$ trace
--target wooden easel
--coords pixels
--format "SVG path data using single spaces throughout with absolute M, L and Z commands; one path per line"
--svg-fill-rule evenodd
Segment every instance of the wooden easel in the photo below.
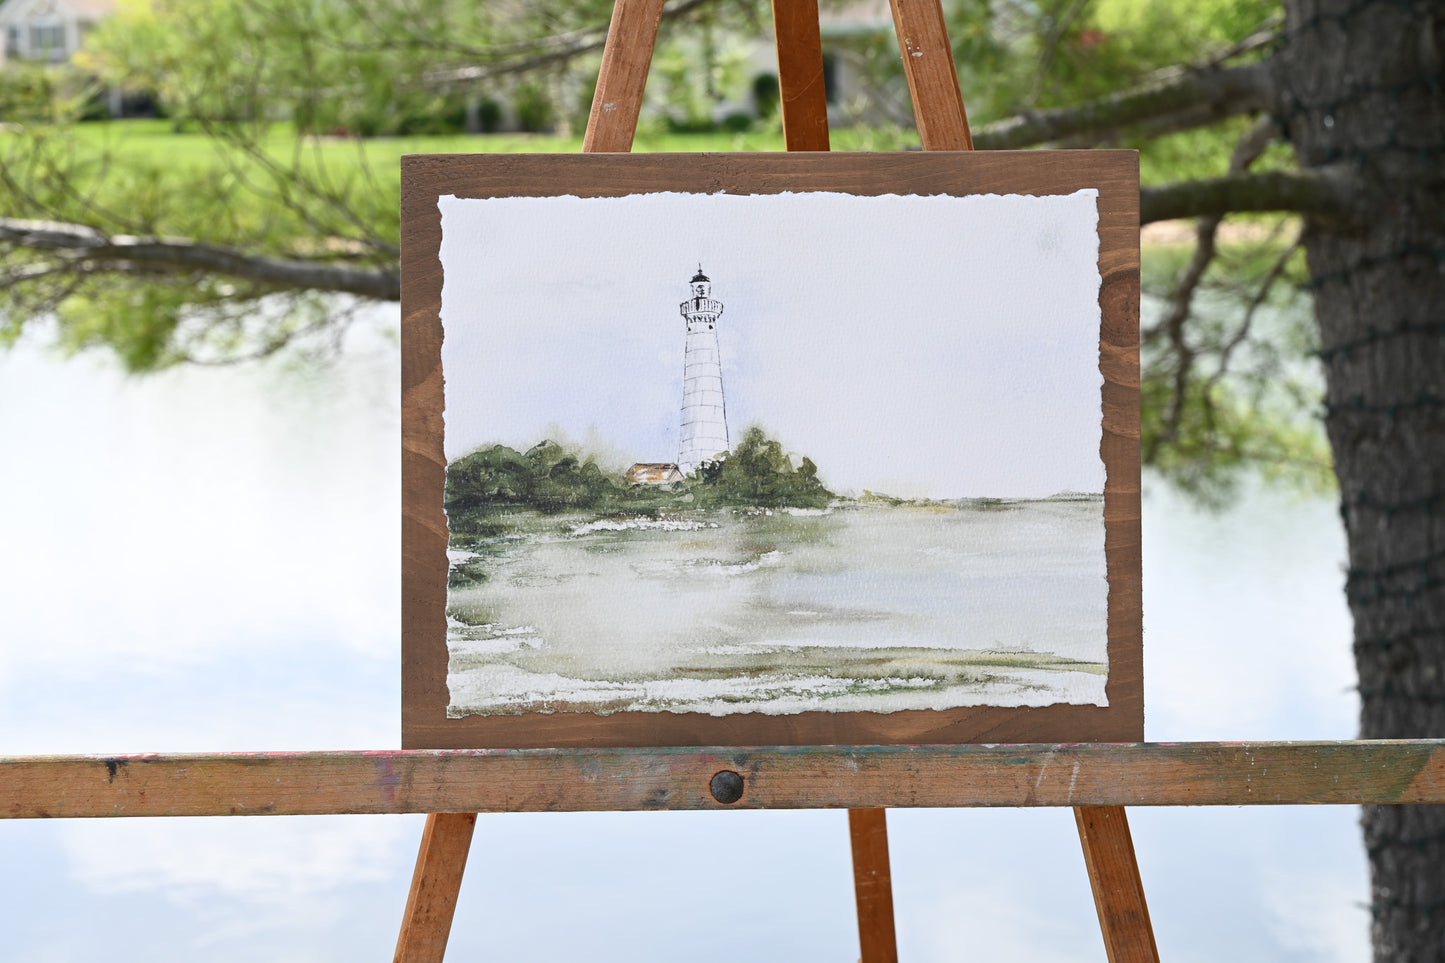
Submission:
M 1074 807 L 1074 811 L 1108 958 L 1113 963 L 1158 961 L 1158 957 L 1124 809 L 1118 806 Z M 892 12 L 923 150 L 973 150 L 973 146 L 939 0 L 891 0 Z M 665 0 L 616 0 L 583 146 L 584 152 L 627 152 L 631 149 Z M 428 815 L 395 955 L 396 963 L 442 963 L 477 816 L 473 813 L 435 813 Z M 829 140 L 817 0 L 772 0 L 785 142 L 789 151 L 827 151 Z M 849 818 L 862 963 L 897 963 L 885 809 L 852 809 Z

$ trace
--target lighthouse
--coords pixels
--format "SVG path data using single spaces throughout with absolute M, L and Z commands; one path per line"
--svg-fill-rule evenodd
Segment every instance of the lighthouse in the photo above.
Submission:
M 715 459 L 729 449 L 719 347 L 716 326 L 723 309 L 722 303 L 711 297 L 711 282 L 700 267 L 690 282 L 690 297 L 680 304 L 680 312 L 685 321 L 686 331 L 680 441 L 679 467 L 685 474 L 693 474 L 701 463 Z

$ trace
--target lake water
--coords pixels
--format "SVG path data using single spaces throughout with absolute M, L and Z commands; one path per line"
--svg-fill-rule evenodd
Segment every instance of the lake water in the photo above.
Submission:
M 96 354 L 63 360 L 30 344 L 0 355 L 0 534 L 0 725 L 6 753 L 357 749 L 397 747 L 400 730 L 399 356 L 392 342 L 315 371 L 273 363 L 127 379 Z M 364 958 L 394 939 L 423 828 L 421 815 L 219 819 L 0 820 L 0 857 L 19 883 L 6 892 L 6 948 L 15 960 L 89 959 L 115 953 L 115 932 L 125 932 L 130 957 L 151 961 Z M 759 962 L 858 956 L 846 817 L 839 811 L 744 812 L 487 814 L 476 827 L 487 870 L 467 872 L 448 946 L 453 957 L 519 960 L 685 958 L 721 916 Z M 1352 738 L 1358 713 L 1344 581 L 1345 543 L 1335 502 L 1248 487 L 1219 514 L 1147 481 L 1143 508 L 1146 734 L 1152 741 Z M 1368 881 L 1356 806 L 1135 808 L 1128 812 L 1161 955 L 1183 963 L 1362 963 L 1369 959 Z M 887 814 L 901 956 L 922 963 L 964 959 L 1101 960 L 1104 955 L 1072 814 L 1068 810 L 892 810 Z M 746 883 L 698 900 L 698 867 L 746 851 Z M 557 926 L 556 905 L 576 909 L 576 926 Z
M 606 713 L 622 710 L 778 714 L 815 710 L 884 712 L 975 705 L 1105 704 L 1107 611 L 1102 498 L 1008 502 L 984 509 L 949 505 L 847 506 L 818 510 L 726 510 L 633 517 L 510 515 L 500 534 L 452 549 L 453 571 L 480 577 L 449 591 L 450 715 L 567 711 Z

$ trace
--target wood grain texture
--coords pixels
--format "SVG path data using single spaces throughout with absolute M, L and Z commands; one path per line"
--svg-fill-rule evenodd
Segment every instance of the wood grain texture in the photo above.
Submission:
M 942 10 L 939 0 L 891 0 L 891 10 L 923 150 L 971 150 L 973 145 Z
M 1098 807 L 1075 807 L 1076 820 L 1109 963 L 1158 963 L 1159 957 L 1124 809 L 1118 806 Z
M 828 151 L 830 145 L 819 16 L 817 0 L 772 0 L 783 127 L 787 151 Z
M 853 863 L 860 946 L 860 963 L 897 963 L 898 959 L 885 809 L 852 809 L 848 814 Z
M 582 149 L 587 152 L 625 152 L 631 149 L 665 0 L 616 0 L 610 23 Z
M 541 748 L 637 746 L 952 744 L 994 742 L 1131 742 L 1143 739 L 1142 618 L 1140 539 L 1138 312 L 1139 292 L 1137 154 L 1131 151 L 967 152 L 884 154 L 827 153 L 627 155 L 409 155 L 402 158 L 403 472 L 403 646 L 402 739 L 404 748 Z M 697 713 L 537 714 L 447 718 L 445 615 L 447 572 L 443 445 L 438 196 L 582 195 L 615 196 L 663 190 L 768 194 L 786 191 L 829 190 L 863 195 L 1004 193 L 1065 194 L 1084 188 L 1099 190 L 1102 410 L 1110 667 L 1107 707 L 1059 705 L 1037 708 L 966 707 L 940 711 L 711 716 Z
M 394 957 L 394 963 L 442 963 L 477 817 L 475 813 L 435 813 L 427 816 L 417 861 Z
M 727 748 L 650 748 L 149 755 L 0 757 L 0 818 L 135 816 L 811 808 L 1426 803 L 1445 803 L 1445 740 L 1354 742 Z M 744 796 L 728 807 L 718 803 L 708 788 L 713 774 L 726 767 L 745 778 Z

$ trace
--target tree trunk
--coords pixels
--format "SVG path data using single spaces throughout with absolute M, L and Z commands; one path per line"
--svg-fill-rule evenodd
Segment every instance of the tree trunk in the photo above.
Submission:
M 1326 373 L 1326 424 L 1334 455 L 1350 552 L 1346 591 L 1354 622 L 1363 738 L 1445 737 L 1445 87 L 1442 83 L 1445 7 L 1437 0 L 1287 0 L 1286 39 L 1273 60 L 1279 117 L 1304 169 L 1343 166 L 1366 185 L 1359 225 L 1309 218 L 1304 233 Z M 1372 936 L 1376 961 L 1445 960 L 1445 806 L 1366 807 L 1362 820 L 1372 879 Z

